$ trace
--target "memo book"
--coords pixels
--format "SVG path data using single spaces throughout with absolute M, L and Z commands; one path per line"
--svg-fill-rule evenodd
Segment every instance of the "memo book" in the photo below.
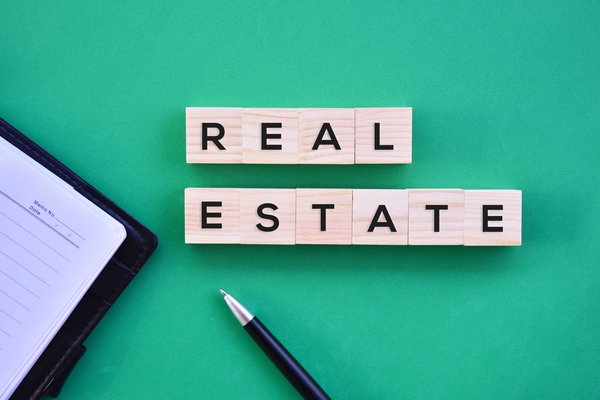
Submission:
M 73 367 L 85 351 L 84 341 L 102 317 L 144 264 L 158 244 L 156 236 L 132 217 L 53 157 L 0 118 L 0 399 L 38 398 L 44 394 L 56 397 Z

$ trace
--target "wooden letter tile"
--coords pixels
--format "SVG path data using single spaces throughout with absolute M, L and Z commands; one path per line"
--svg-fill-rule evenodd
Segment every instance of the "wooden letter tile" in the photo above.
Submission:
M 296 192 L 295 189 L 242 189 L 241 194 L 241 244 L 295 244 Z
M 354 109 L 300 109 L 299 120 L 300 137 L 299 142 L 299 164 L 354 164 Z
M 355 163 L 360 164 L 409 164 L 412 160 L 412 108 L 360 108 L 355 110 L 356 135 L 355 142 Z
M 240 243 L 240 189 L 210 188 L 186 188 L 185 193 L 185 243 Z
M 466 190 L 465 195 L 465 223 L 464 240 L 466 246 L 521 246 L 521 210 L 522 194 L 520 190 Z
M 296 189 L 296 244 L 351 244 L 352 238 L 352 189 Z
M 242 110 L 243 157 L 243 163 L 276 164 L 294 164 L 298 163 L 299 113 L 297 109 L 255 108 Z
M 242 108 L 213 108 L 187 107 L 186 112 L 186 154 L 188 163 L 242 163 Z M 203 140 L 203 129 L 206 133 L 207 140 Z
M 462 245 L 464 241 L 464 191 L 457 189 L 425 189 L 421 190 L 411 189 L 409 193 L 409 245 Z
M 382 190 L 354 189 L 353 194 L 353 244 L 403 245 L 407 245 L 408 241 L 408 190 Z

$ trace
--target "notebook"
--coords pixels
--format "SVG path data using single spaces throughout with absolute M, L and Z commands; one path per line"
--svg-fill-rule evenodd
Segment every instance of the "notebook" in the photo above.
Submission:
M 0 399 L 36 398 L 45 393 L 57 395 L 68 374 L 85 349 L 82 345 L 83 341 L 156 247 L 156 237 L 149 231 L 65 167 L 0 118 Z
M 2 365 L 0 372 L 0 397 L 9 396 L 24 377 L 111 257 L 122 243 L 126 235 L 123 225 L 118 222 L 66 184 L 5 140 L 0 138 L 0 358 Z

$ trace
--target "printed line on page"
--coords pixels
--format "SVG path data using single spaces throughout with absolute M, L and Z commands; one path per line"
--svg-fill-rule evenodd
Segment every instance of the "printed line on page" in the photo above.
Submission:
M 58 274 L 60 274 L 60 272 L 40 258 L 35 254 L 31 251 L 23 246 L 19 243 L 0 230 L 0 234 L 2 235 L 11 241 L 25 251 L 31 255 L 39 261 L 45 265 L 53 271 Z
M 1 270 L 0 269 L 0 274 L 2 274 L 15 283 L 30 294 L 38 299 L 40 299 L 40 297 L 34 292 L 22 284 L 14 278 L 5 272 Z
M 24 309 L 29 312 L 31 312 L 31 309 L 24 305 L 18 300 L 13 297 L 0 288 L 0 293 L 4 294 L 7 297 L 12 300 L 18 305 L 22 307 Z
M 2 309 L 0 309 L 0 313 L 4 314 L 5 315 L 11 319 L 18 324 L 21 325 L 21 322 L 11 315 L 4 310 Z
M 86 239 L 66 224 L 56 217 L 53 218 L 58 221 L 60 223 L 67 228 L 77 236 L 81 238 L 82 240 L 86 241 Z
M 0 195 L 2 195 L 9 200 L 18 206 L 29 215 L 36 219 L 44 224 L 54 232 L 79 250 L 79 246 L 72 241 L 66 236 L 65 236 L 60 232 L 43 220 L 36 215 L 27 210 L 24 206 L 2 191 L 0 189 Z M 72 232 L 76 233 L 75 232 L 69 228 Z
M 68 259 L 62 254 L 42 240 L 34 234 L 5 214 L 1 211 L 0 210 L 0 215 L 2 215 L 13 223 L 18 226 L 24 231 L 30 235 L 48 248 L 62 258 L 69 262 L 70 260 Z
M 47 286 L 50 287 L 50 284 L 36 274 L 28 268 L 23 265 L 17 261 L 15 260 L 7 254 L 0 250 L 0 253 L 10 260 L 15 264 L 31 274 L 34 277 Z

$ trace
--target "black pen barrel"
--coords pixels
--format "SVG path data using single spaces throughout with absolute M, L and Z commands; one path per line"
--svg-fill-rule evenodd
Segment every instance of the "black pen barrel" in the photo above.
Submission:
M 256 316 L 244 326 L 244 327 L 249 334 L 296 389 L 305 399 L 315 400 L 330 399 L 330 398 L 310 375 L 260 321 Z

